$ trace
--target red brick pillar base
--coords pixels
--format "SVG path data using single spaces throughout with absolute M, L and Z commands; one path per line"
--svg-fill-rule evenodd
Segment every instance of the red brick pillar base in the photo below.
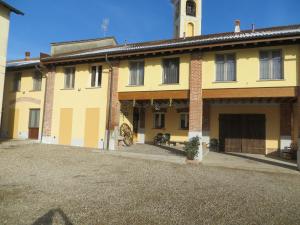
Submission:
M 199 151 L 197 159 L 201 161 L 203 157 L 202 138 L 202 124 L 203 110 L 202 87 L 202 57 L 201 53 L 193 53 L 191 56 L 189 86 L 190 84 L 190 101 L 189 124 L 189 138 L 196 137 L 197 135 L 200 139 L 200 142 Z
M 42 142 L 46 144 L 56 144 L 57 142 L 54 137 L 51 136 L 52 122 L 53 104 L 54 96 L 55 76 L 56 72 L 55 71 L 55 67 L 52 67 L 48 69 L 45 88 L 44 109 L 42 137 Z
M 280 149 L 283 149 L 290 146 L 292 142 L 292 117 L 293 105 L 290 103 L 282 103 L 280 106 Z

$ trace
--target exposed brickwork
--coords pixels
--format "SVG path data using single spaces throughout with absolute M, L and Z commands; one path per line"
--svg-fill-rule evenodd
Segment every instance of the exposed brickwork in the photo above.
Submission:
M 119 61 L 118 63 L 117 61 L 112 63 L 113 70 L 111 80 L 112 78 L 112 89 L 111 110 L 111 122 L 109 126 L 110 129 L 114 131 L 115 127 L 119 126 L 120 108 L 120 103 L 118 99 L 118 85 L 119 67 Z
M 189 82 L 190 88 L 190 104 L 189 125 L 189 131 L 192 132 L 201 132 L 202 130 L 202 121 L 203 109 L 202 88 L 202 57 L 201 53 L 195 53 L 191 55 L 190 72 L 190 78 Z
M 43 136 L 51 136 L 52 121 L 53 105 L 54 96 L 55 76 L 56 72 L 55 71 L 55 67 L 52 67 L 48 70 L 47 75 L 46 88 L 45 93 L 44 112 L 43 131 Z
M 291 136 L 292 134 L 292 104 L 290 103 L 282 103 L 280 106 L 280 135 L 283 136 Z

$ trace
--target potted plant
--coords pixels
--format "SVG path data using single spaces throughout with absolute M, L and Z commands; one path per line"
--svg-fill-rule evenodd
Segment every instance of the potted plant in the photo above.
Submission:
M 188 162 L 189 161 L 194 161 L 196 157 L 198 154 L 199 147 L 200 143 L 200 141 L 199 137 L 194 137 L 189 140 L 189 141 L 184 144 L 185 146 L 184 145 L 184 150 L 186 154 Z

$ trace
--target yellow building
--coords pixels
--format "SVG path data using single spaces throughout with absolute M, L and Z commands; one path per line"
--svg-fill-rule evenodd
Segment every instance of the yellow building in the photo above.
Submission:
M 16 14 L 23 15 L 23 13 L 5 2 L 2 0 L 0 0 L 0 25 L 1 29 L 0 36 L 0 106 L 2 106 L 3 95 L 4 85 L 5 72 L 6 64 L 7 47 L 8 41 L 9 28 L 10 20 L 10 16 L 11 12 L 12 12 Z M 0 111 L 0 118 L 1 120 L 1 115 L 2 113 Z
M 300 25 L 296 25 L 253 30 L 241 31 L 237 20 L 235 32 L 187 37 L 160 41 L 120 45 L 112 38 L 56 43 L 52 44 L 51 55 L 41 54 L 39 67 L 31 68 L 31 73 L 23 68 L 19 68 L 11 62 L 10 71 L 7 75 L 7 88 L 21 71 L 24 88 L 18 93 L 5 92 L 8 103 L 13 101 L 8 99 L 27 99 L 22 102 L 15 101 L 7 111 L 13 111 L 16 118 L 31 118 L 28 113 L 33 108 L 41 108 L 40 117 L 44 120 L 39 125 L 39 135 L 43 143 L 90 147 L 102 149 L 117 149 L 122 129 L 126 126 L 132 131 L 134 143 L 153 143 L 154 137 L 160 133 L 169 135 L 171 144 L 182 143 L 197 135 L 201 138 L 200 159 L 204 155 L 203 151 L 212 140 L 218 141 L 220 151 L 265 154 L 272 154 L 299 141 L 300 103 L 299 83 L 300 69 Z M 28 120 L 15 119 L 13 125 L 7 115 L 5 120 L 8 125 L 2 127 L 2 133 L 21 138 L 28 138 Z M 30 95 L 29 88 L 32 84 L 32 69 L 38 69 L 43 72 L 41 95 Z M 31 98 L 35 98 L 40 107 L 27 101 Z M 185 1 L 187 8 L 189 3 Z

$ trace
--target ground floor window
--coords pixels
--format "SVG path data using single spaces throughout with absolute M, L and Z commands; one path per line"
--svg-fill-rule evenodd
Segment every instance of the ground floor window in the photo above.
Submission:
M 188 129 L 189 127 L 189 114 L 187 113 L 181 113 L 180 116 L 180 129 Z
M 164 113 L 158 112 L 160 113 L 154 113 L 154 128 L 156 129 L 160 129 L 165 128 L 165 113 Z

